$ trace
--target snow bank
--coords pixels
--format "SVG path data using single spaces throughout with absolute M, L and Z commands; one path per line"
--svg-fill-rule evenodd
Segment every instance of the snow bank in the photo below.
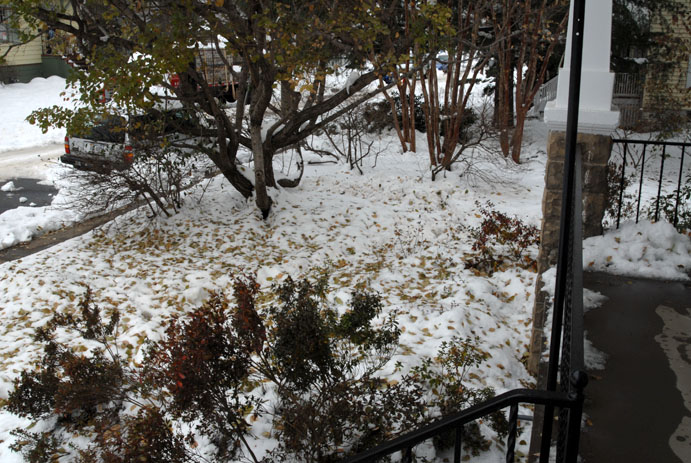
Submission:
M 57 230 L 75 222 L 76 218 L 75 214 L 71 214 L 67 211 L 52 207 L 28 207 L 20 207 L 7 211 L 0 216 L 0 250 L 24 242 L 28 242 L 34 237 L 42 234 L 46 232 Z
M 1 187 L 0 186 L 0 191 L 7 192 L 11 192 L 18 191 L 18 189 L 12 181 L 10 181 L 6 183 Z
M 653 223 L 643 222 L 638 224 L 625 223 L 619 229 L 606 232 L 604 236 L 591 237 L 584 241 L 584 269 L 590 270 L 604 271 L 615 274 L 650 278 L 676 280 L 688 280 L 691 269 L 691 237 L 678 233 L 671 224 L 664 222 Z
M 64 107 L 73 105 L 61 93 L 65 90 L 66 82 L 64 78 L 54 76 L 47 78 L 35 78 L 29 83 L 21 83 L 5 85 L 0 85 L 0 101 L 2 101 L 2 110 L 0 114 L 0 152 L 52 144 L 61 142 L 65 136 L 64 129 L 50 129 L 44 134 L 39 127 L 30 124 L 26 119 L 34 110 L 55 105 Z
M 0 215 L 0 250 L 25 242 L 31 241 L 34 237 L 72 225 L 83 219 L 84 214 L 75 210 L 72 206 L 69 193 L 74 187 L 64 175 L 63 169 L 67 168 L 58 165 L 48 166 L 46 173 L 46 182 L 56 186 L 58 192 L 49 206 L 35 207 L 34 203 L 6 211 Z M 0 187 L 1 191 L 20 191 L 11 180 Z M 27 204 L 25 199 L 20 203 Z

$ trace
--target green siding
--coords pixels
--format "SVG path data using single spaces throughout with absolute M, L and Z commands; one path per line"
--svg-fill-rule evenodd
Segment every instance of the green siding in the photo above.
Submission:
M 61 57 L 43 55 L 41 64 L 16 65 L 12 66 L 6 65 L 0 66 L 0 82 L 5 83 L 19 82 L 26 83 L 37 77 L 41 77 L 46 78 L 52 76 L 58 76 L 67 78 L 72 69 Z
M 68 64 L 65 61 L 62 57 L 56 56 L 52 56 L 44 55 L 42 59 L 42 77 L 57 76 L 67 78 L 72 71 L 72 67 Z
M 5 65 L 0 67 L 0 80 L 4 83 L 11 83 L 18 82 L 25 83 L 29 82 L 36 77 L 42 77 L 41 64 L 30 64 L 26 65 L 19 65 L 11 66 Z

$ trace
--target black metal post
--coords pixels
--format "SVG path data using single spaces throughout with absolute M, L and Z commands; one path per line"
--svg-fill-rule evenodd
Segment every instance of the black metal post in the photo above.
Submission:
M 673 223 L 676 228 L 678 221 L 678 210 L 680 201 L 681 183 L 682 182 L 683 166 L 686 146 L 682 146 L 681 158 L 680 162 L 679 173 L 676 200 L 675 204 L 674 219 Z
M 569 81 L 569 98 L 568 103 L 565 142 L 566 151 L 565 156 L 563 190 L 561 208 L 560 233 L 554 306 L 547 381 L 547 391 L 556 391 L 563 311 L 566 289 L 566 277 L 569 258 L 568 253 L 568 236 L 574 219 L 571 213 L 571 206 L 573 199 L 575 152 L 578 132 L 578 117 L 580 94 L 585 9 L 585 0 L 574 0 L 573 17 L 572 21 L 573 31 L 571 47 L 571 57 Z M 554 406 L 548 405 L 545 408 L 540 456 L 540 463 L 548 463 L 550 450 L 554 411 Z
M 407 448 L 403 450 L 402 461 L 404 463 L 412 463 L 412 447 L 407 447 Z
M 575 401 L 574 405 L 569 409 L 568 436 L 566 443 L 565 454 L 565 463 L 577 463 L 578 459 L 578 454 L 580 439 L 580 433 L 584 396 L 583 391 L 588 382 L 588 377 L 585 372 L 578 370 L 574 371 L 570 379 L 574 391 L 572 397 Z
M 659 206 L 661 191 L 661 184 L 662 186 L 664 168 L 666 153 L 666 145 L 663 145 L 663 150 L 661 158 L 660 176 L 659 179 L 657 196 L 656 200 L 655 219 L 656 222 L 659 221 Z
M 584 350 L 584 330 L 582 244 L 583 237 L 581 220 L 576 220 L 573 225 L 572 234 L 572 246 L 571 288 L 569 304 L 570 325 L 569 364 L 571 370 L 562 376 L 562 382 L 569 378 L 569 397 L 574 400 L 574 404 L 569 408 L 566 439 L 564 447 L 563 463 L 577 463 L 579 446 L 584 396 L 583 392 L 588 382 L 588 376 L 585 371 Z M 576 175 L 575 184 L 576 190 L 573 215 L 579 219 L 582 215 L 582 187 L 581 174 L 583 166 L 580 147 L 578 147 L 575 162 L 575 171 Z
M 639 222 L 639 216 L 641 200 L 642 192 L 642 188 L 644 177 L 645 161 L 647 145 L 643 145 L 642 159 L 641 166 L 641 173 L 639 183 L 639 188 L 637 202 L 637 208 L 635 224 Z
M 454 463 L 461 463 L 462 443 L 462 439 L 463 427 L 462 425 L 455 428 L 455 434 L 454 457 Z
M 622 170 L 620 184 L 619 201 L 619 205 L 617 215 L 617 221 L 616 228 L 618 229 L 620 225 L 621 214 L 623 205 L 623 197 L 625 177 L 625 171 L 627 159 L 627 153 L 628 143 L 624 142 L 624 150 Z
M 518 404 L 515 404 L 510 407 L 509 418 L 509 433 L 507 441 L 506 463 L 514 463 L 515 457 L 515 448 L 517 433 L 518 411 Z

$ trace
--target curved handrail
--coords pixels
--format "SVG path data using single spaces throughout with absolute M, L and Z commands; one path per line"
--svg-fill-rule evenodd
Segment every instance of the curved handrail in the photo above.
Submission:
M 576 404 L 577 398 L 564 393 L 553 391 L 541 391 L 529 389 L 515 389 L 499 395 L 487 401 L 468 408 L 462 411 L 445 417 L 390 441 L 381 444 L 368 451 L 353 456 L 344 460 L 345 463 L 355 463 L 372 461 L 395 452 L 411 448 L 423 441 L 447 431 L 452 430 L 499 410 L 522 403 L 541 405 L 551 404 L 563 408 L 569 408 Z

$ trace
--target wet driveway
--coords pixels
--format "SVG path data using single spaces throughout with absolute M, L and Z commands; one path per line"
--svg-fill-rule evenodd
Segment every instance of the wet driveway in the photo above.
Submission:
M 581 456 L 585 463 L 643 462 L 678 463 L 691 462 L 691 283 L 645 280 L 595 273 L 585 273 L 584 286 L 607 296 L 608 300 L 601 306 L 586 312 L 585 319 L 587 337 L 597 349 L 607 355 L 605 370 L 589 370 L 591 380 L 586 389 L 585 412 L 588 418 L 582 435 Z
M 58 191 L 54 186 L 37 179 L 25 178 L 15 178 L 10 180 L 0 181 L 0 214 L 8 210 L 16 208 L 20 206 L 43 206 L 50 205 L 54 197 Z

